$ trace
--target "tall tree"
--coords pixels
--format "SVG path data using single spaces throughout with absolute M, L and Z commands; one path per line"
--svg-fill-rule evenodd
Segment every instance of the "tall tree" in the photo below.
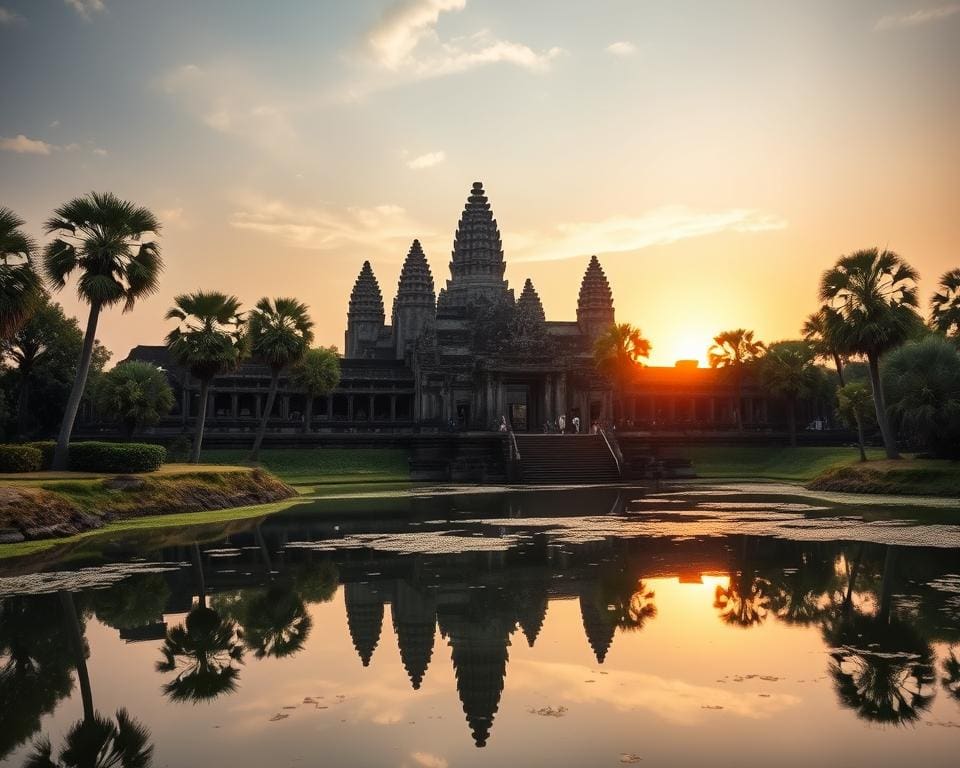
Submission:
M 138 300 L 157 291 L 162 264 L 159 246 L 154 240 L 143 240 L 146 235 L 160 233 L 160 223 L 148 209 L 120 199 L 111 193 L 92 192 L 58 207 L 45 225 L 46 233 L 57 235 L 44 251 L 44 268 L 51 285 L 57 290 L 64 288 L 71 274 L 78 273 L 78 295 L 90 308 L 77 373 L 58 436 L 52 468 L 62 470 L 68 467 L 69 443 L 90 368 L 99 317 L 102 310 L 122 303 L 124 312 L 131 311 Z
M 743 384 L 746 371 L 761 358 L 765 350 L 763 342 L 754 339 L 754 331 L 741 328 L 722 332 L 714 337 L 714 343 L 708 351 L 708 359 L 711 367 L 729 371 L 734 381 L 737 399 L 735 411 L 738 431 L 743 431 L 744 426 L 742 410 L 743 400 Z
M 960 345 L 960 268 L 946 272 L 942 275 L 938 283 L 937 291 L 931 298 L 931 310 L 930 321 L 933 328 L 943 333 L 956 344 Z
M 174 404 L 174 395 L 164 372 L 151 363 L 131 360 L 121 363 L 103 375 L 93 390 L 93 401 L 102 419 L 119 421 L 124 438 L 129 440 L 138 429 L 156 424 L 160 418 L 170 412 Z
M 238 365 L 244 348 L 243 323 L 240 313 L 240 299 L 217 292 L 199 291 L 191 294 L 182 294 L 174 298 L 175 305 L 166 313 L 166 320 L 178 320 L 178 326 L 167 335 L 166 342 L 174 360 L 200 382 L 200 397 L 190 461 L 197 464 L 200 457 L 210 384 L 214 377 L 233 369 Z
M 640 329 L 628 323 L 620 323 L 613 325 L 596 340 L 594 350 L 594 360 L 599 371 L 611 379 L 617 393 L 621 419 L 625 414 L 625 400 L 626 392 L 637 371 L 641 366 L 640 358 L 648 358 L 653 345 L 643 335 Z
M 841 418 L 848 426 L 854 426 L 857 430 L 860 461 L 867 461 L 865 449 L 864 427 L 875 411 L 873 400 L 870 390 L 864 382 L 855 381 L 837 389 L 838 411 Z
M 880 360 L 885 353 L 901 345 L 915 333 L 922 322 L 916 312 L 918 274 L 908 263 L 892 251 L 873 248 L 854 252 L 839 259 L 834 266 L 822 275 L 819 298 L 825 303 L 825 323 L 826 337 L 833 346 L 866 357 L 869 371 L 877 419 L 888 458 L 900 458 L 887 412 L 880 372 Z
M 291 371 L 291 383 L 297 389 L 304 392 L 306 397 L 304 420 L 304 432 L 310 432 L 313 410 L 313 403 L 315 398 L 329 395 L 339 383 L 341 374 L 339 357 L 336 347 L 321 347 L 308 350 L 300 361 L 293 365 Z
M 273 300 L 265 297 L 258 302 L 249 319 L 248 332 L 252 357 L 268 366 L 271 371 L 271 383 L 260 425 L 249 457 L 251 461 L 257 461 L 277 393 L 280 375 L 284 369 L 299 362 L 305 355 L 313 338 L 313 323 L 309 316 L 307 306 L 293 298 L 277 298 Z
M 8 208 L 0 207 L 0 339 L 7 339 L 23 325 L 41 301 L 43 293 L 42 282 L 32 263 L 32 257 L 36 248 L 34 241 L 20 230 L 25 222 Z
M 776 342 L 770 345 L 760 363 L 760 374 L 762 383 L 769 391 L 787 400 L 790 444 L 794 448 L 797 444 L 796 409 L 797 403 L 801 398 L 811 396 L 817 391 L 822 380 L 822 372 L 815 364 L 815 349 L 810 343 L 801 340 Z
M 812 345 L 815 352 L 818 357 L 832 360 L 838 377 L 840 386 L 843 387 L 846 383 L 844 375 L 844 361 L 840 350 L 826 338 L 826 309 L 822 306 L 818 311 L 808 316 L 803 325 L 801 331 L 805 340 Z

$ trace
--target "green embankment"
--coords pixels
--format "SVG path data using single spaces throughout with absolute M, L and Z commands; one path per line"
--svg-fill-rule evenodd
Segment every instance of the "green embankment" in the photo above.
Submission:
M 297 449 L 265 449 L 261 451 L 259 465 L 281 478 L 284 482 L 304 490 L 321 485 L 351 483 L 403 482 L 409 480 L 408 453 L 403 449 L 301 448 Z M 248 452 L 243 450 L 211 450 L 201 452 L 204 463 L 236 465 L 245 463 Z
M 943 460 L 915 459 L 905 459 L 897 461 L 886 460 L 831 468 L 820 474 L 806 485 L 809 489 L 825 491 L 897 495 L 925 495 L 960 499 L 960 462 L 951 462 Z
M 774 480 L 804 483 L 812 480 L 823 472 L 834 468 L 858 463 L 859 455 L 856 448 L 848 447 L 726 446 L 695 446 L 678 449 L 678 454 L 690 459 L 698 477 L 710 479 Z M 882 457 L 882 451 L 870 449 L 867 456 L 872 460 Z

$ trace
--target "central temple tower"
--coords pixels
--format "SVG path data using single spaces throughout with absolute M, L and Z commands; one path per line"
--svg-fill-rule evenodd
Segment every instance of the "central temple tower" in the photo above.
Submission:
M 440 292 L 437 307 L 439 317 L 460 316 L 467 307 L 479 299 L 495 304 L 507 301 L 513 305 L 514 297 L 504 277 L 505 265 L 499 230 L 482 185 L 480 181 L 474 182 L 456 231 L 450 265 L 451 278 Z

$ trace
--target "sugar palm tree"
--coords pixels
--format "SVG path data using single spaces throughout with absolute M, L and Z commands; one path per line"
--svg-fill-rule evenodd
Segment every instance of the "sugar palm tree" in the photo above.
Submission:
M 613 325 L 596 340 L 594 350 L 594 358 L 597 369 L 613 381 L 617 393 L 621 418 L 625 415 L 624 399 L 630 383 L 641 365 L 640 358 L 648 358 L 652 347 L 650 341 L 644 337 L 640 329 L 628 323 L 620 323 Z
M 918 273 L 895 252 L 873 248 L 854 252 L 839 259 L 834 266 L 822 275 L 819 298 L 825 303 L 825 323 L 826 337 L 833 346 L 866 357 L 868 366 L 877 419 L 888 458 L 900 458 L 887 411 L 880 375 L 880 359 L 886 352 L 901 345 L 916 331 L 921 321 L 916 312 Z
M 304 432 L 310 432 L 313 410 L 313 402 L 316 397 L 327 396 L 339 383 L 341 373 L 339 356 L 335 347 L 321 347 L 308 350 L 300 361 L 293 366 L 291 372 L 291 383 L 297 389 L 305 393 L 306 399 L 304 418 Z
M 241 358 L 243 349 L 242 320 L 240 316 L 240 299 L 222 293 L 197 291 L 175 297 L 174 305 L 166 314 L 166 320 L 178 320 L 178 326 L 167 335 L 166 342 L 174 360 L 200 382 L 200 397 L 190 460 L 193 464 L 199 461 L 204 429 L 210 383 L 215 376 L 234 369 Z
M 23 325 L 35 309 L 43 294 L 42 282 L 32 263 L 32 257 L 36 248 L 34 241 L 20 230 L 25 222 L 8 208 L 0 207 L 0 339 L 7 339 Z
M 853 382 L 837 389 L 838 409 L 841 418 L 849 426 L 853 426 L 857 429 L 859 450 L 861 462 L 867 460 L 865 449 L 864 426 L 871 413 L 875 412 L 872 396 L 867 386 L 862 382 Z
M 51 286 L 58 291 L 64 288 L 71 274 L 78 273 L 78 295 L 90 306 L 80 361 L 59 433 L 53 460 L 53 469 L 67 469 L 69 442 L 88 376 L 99 317 L 102 310 L 122 303 L 124 312 L 131 311 L 138 300 L 157 291 L 162 264 L 159 246 L 154 240 L 144 240 L 145 235 L 160 233 L 160 222 L 148 209 L 120 199 L 111 193 L 92 192 L 68 202 L 56 209 L 45 225 L 46 233 L 58 235 L 44 250 L 44 269 Z
M 307 306 L 293 298 L 277 298 L 273 300 L 263 297 L 249 316 L 248 329 L 250 348 L 253 358 L 269 366 L 271 373 L 271 384 L 261 421 L 250 456 L 250 461 L 257 461 L 262 443 L 275 400 L 281 374 L 284 369 L 302 360 L 313 339 L 313 323 L 309 316 Z
M 711 367 L 729 370 L 735 383 L 737 399 L 735 410 L 738 430 L 743 431 L 742 398 L 744 376 L 746 369 L 754 364 L 764 354 L 765 346 L 760 340 L 755 340 L 753 331 L 741 328 L 722 332 L 714 337 L 714 342 L 708 351 L 708 359 Z
M 761 380 L 764 386 L 773 393 L 786 399 L 788 408 L 788 418 L 790 445 L 795 447 L 797 443 L 796 412 L 796 404 L 799 399 L 814 394 L 822 380 L 820 371 L 814 363 L 815 353 L 813 346 L 805 341 L 782 341 L 770 345 L 766 354 L 762 359 L 760 368 Z
M 939 280 L 937 291 L 931 298 L 931 307 L 930 322 L 932 327 L 948 336 L 956 343 L 960 344 L 960 268 L 945 272 Z
M 827 358 L 833 361 L 841 388 L 845 385 L 844 369 L 844 361 L 840 350 L 826 338 L 826 309 L 822 306 L 818 311 L 808 316 L 803 325 L 801 331 L 805 340 L 812 345 L 816 355 L 820 358 Z

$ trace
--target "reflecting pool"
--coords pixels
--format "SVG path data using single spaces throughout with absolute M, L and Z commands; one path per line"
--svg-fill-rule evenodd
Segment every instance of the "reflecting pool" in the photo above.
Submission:
M 644 489 L 574 489 L 516 492 L 415 492 L 306 502 L 269 518 L 87 539 L 25 558 L 0 560 L 0 765 L 20 766 L 37 757 L 56 765 L 255 766 L 519 766 L 714 765 L 721 766 L 892 765 L 955 766 L 960 749 L 960 526 L 951 510 L 839 504 L 781 488 L 727 485 Z

